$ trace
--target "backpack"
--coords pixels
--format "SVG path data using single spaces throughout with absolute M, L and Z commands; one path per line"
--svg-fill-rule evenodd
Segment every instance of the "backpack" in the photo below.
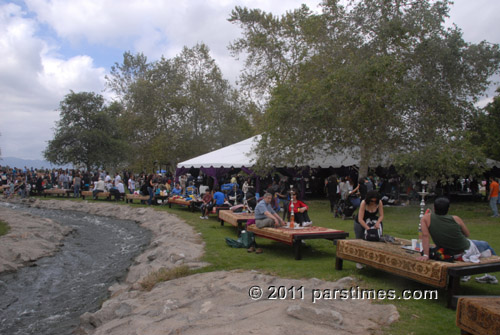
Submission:
M 236 240 L 226 237 L 225 240 L 227 245 L 234 248 L 250 248 L 250 247 L 255 245 L 255 239 L 254 234 L 253 232 L 249 232 L 244 230 L 243 232 L 242 230 L 240 237 Z

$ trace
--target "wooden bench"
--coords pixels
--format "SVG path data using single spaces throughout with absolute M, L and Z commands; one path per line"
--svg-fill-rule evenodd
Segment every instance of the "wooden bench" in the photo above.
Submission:
M 408 246 L 411 244 L 409 240 L 395 239 L 397 244 L 393 244 L 381 242 L 371 242 L 358 239 L 338 241 L 336 253 L 336 269 L 341 271 L 343 264 L 343 259 L 363 264 L 400 276 L 425 284 L 439 288 L 447 289 L 447 306 L 451 308 L 453 296 L 459 293 L 461 276 L 493 272 L 500 271 L 500 256 L 494 256 L 487 258 L 481 258 L 480 264 L 461 262 L 458 261 L 453 263 L 437 261 L 421 261 L 417 260 L 419 253 L 404 249 L 403 246 Z
M 57 195 L 58 197 L 62 195 L 63 197 L 65 196 L 69 197 L 69 196 L 72 191 L 73 190 L 51 188 L 53 189 L 45 189 L 43 192 L 44 197 L 46 197 L 48 195 Z
M 106 200 L 111 200 L 111 194 L 108 192 L 99 192 L 98 194 L 97 192 L 96 198 L 102 197 L 108 199 Z M 82 191 L 81 194 L 82 199 L 85 200 L 85 197 L 89 197 L 93 198 L 93 192 L 91 191 Z
M 461 330 L 461 334 L 487 335 L 494 334 L 500 334 L 500 297 L 496 296 L 492 297 L 462 297 L 458 299 L 456 318 L 456 324 Z
M 294 229 L 286 228 L 273 228 L 267 227 L 263 228 L 259 228 L 254 225 L 247 226 L 247 231 L 253 232 L 256 236 L 273 240 L 292 246 L 296 261 L 302 259 L 301 249 L 303 240 L 312 239 L 326 239 L 332 241 L 334 245 L 340 241 L 337 240 L 342 240 L 348 237 L 349 233 L 341 230 L 337 230 L 324 227 L 314 226 Z
M 134 200 L 146 201 L 149 200 L 149 195 L 131 194 L 126 194 L 125 199 L 127 204 L 128 202 L 133 203 L 133 199 Z
M 207 214 L 214 214 L 218 217 L 217 218 L 219 217 L 219 212 L 225 210 L 230 210 L 230 207 L 226 206 L 222 207 L 216 207 L 214 206 L 210 212 Z
M 243 224 L 246 224 L 247 221 L 251 219 L 255 219 L 255 215 L 252 213 L 236 213 L 232 211 L 227 208 L 229 210 L 219 210 L 218 217 L 221 224 L 221 226 L 223 226 L 225 222 L 229 223 L 238 229 L 237 230 L 238 235 L 243 229 Z
M 181 206 L 185 206 L 191 210 L 193 212 L 194 212 L 196 208 L 202 201 L 192 200 L 187 200 L 181 197 L 169 197 L 168 200 L 168 204 L 170 209 L 173 203 Z

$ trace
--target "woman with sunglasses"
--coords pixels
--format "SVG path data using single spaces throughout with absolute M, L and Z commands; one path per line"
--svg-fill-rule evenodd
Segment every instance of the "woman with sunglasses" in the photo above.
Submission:
M 355 220 L 354 227 L 355 235 L 357 239 L 364 239 L 365 233 L 367 229 L 375 228 L 379 230 L 381 235 L 383 226 L 382 222 L 384 217 L 383 204 L 377 191 L 373 190 L 367 192 L 365 199 L 361 202 L 359 212 Z
M 367 229 L 376 228 L 379 232 L 379 236 L 383 235 L 382 234 L 383 226 L 382 222 L 384 217 L 383 204 L 380 198 L 379 194 L 376 190 L 372 190 L 367 192 L 365 199 L 361 202 L 360 207 L 358 214 L 355 218 L 354 223 L 354 227 L 355 235 L 356 239 L 365 239 L 365 233 Z M 360 269 L 364 268 L 364 264 L 356 263 L 356 268 Z
M 304 203 L 301 201 L 297 199 L 298 190 L 297 189 L 293 189 L 291 193 L 292 199 L 289 204 L 289 212 L 291 213 L 292 208 L 292 204 L 293 202 L 293 207 L 294 217 L 295 223 L 299 224 L 301 226 L 308 226 L 312 225 L 312 223 L 308 215 L 308 206 Z

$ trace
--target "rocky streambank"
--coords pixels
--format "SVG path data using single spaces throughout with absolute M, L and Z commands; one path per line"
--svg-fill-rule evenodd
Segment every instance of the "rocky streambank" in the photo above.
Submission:
M 58 250 L 62 243 L 64 237 L 71 232 L 70 228 L 59 224 L 50 219 L 41 218 L 27 213 L 21 213 L 6 207 L 0 206 L 0 219 L 8 224 L 10 228 L 9 232 L 5 235 L 0 237 L 0 273 L 5 272 L 14 271 L 23 266 L 29 265 L 36 260 L 40 258 L 52 255 Z
M 152 232 L 151 242 L 144 252 L 136 258 L 124 281 L 109 288 L 112 297 L 103 303 L 101 309 L 94 313 L 86 313 L 80 318 L 81 323 L 76 333 L 89 335 L 106 334 L 126 335 L 131 334 L 275 334 L 302 334 L 306 332 L 316 334 L 370 334 L 379 333 L 383 327 L 398 319 L 399 315 L 395 307 L 388 304 L 372 304 L 369 300 L 353 299 L 319 299 L 313 302 L 313 290 L 327 290 L 331 291 L 351 288 L 355 284 L 351 278 L 345 278 L 335 282 L 327 282 L 315 279 L 294 280 L 265 275 L 252 271 L 223 271 L 196 274 L 158 284 L 150 291 L 145 291 L 140 284 L 149 274 L 164 268 L 174 268 L 182 265 L 195 268 L 205 265 L 200 261 L 204 248 L 204 244 L 199 234 L 191 227 L 175 216 L 162 211 L 107 203 L 97 203 L 51 200 L 33 200 L 29 205 L 37 207 L 77 211 L 135 221 Z M 273 296 L 273 288 L 284 287 Z M 287 290 L 287 297 L 283 299 L 283 290 Z M 19 238 L 17 243 L 24 243 Z

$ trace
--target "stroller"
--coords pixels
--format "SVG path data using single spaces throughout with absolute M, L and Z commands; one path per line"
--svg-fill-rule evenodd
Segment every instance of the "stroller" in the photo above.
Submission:
M 354 213 L 356 210 L 360 205 L 360 198 L 355 195 L 351 195 L 346 199 L 340 199 L 337 204 L 335 216 L 340 217 L 344 220 L 347 218 L 352 218 Z

